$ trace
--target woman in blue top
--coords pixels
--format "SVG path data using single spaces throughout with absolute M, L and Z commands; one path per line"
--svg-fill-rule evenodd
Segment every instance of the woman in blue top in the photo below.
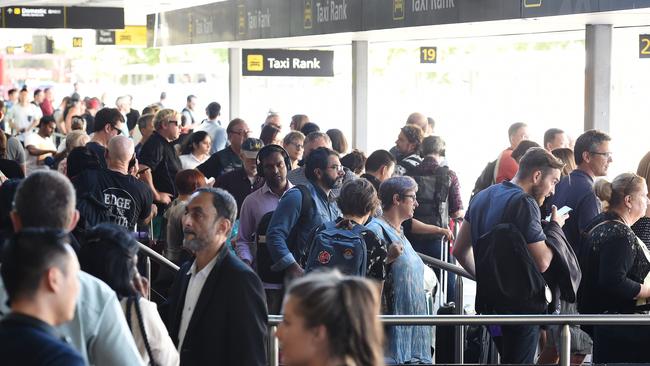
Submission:
M 386 306 L 384 313 L 394 315 L 426 315 L 427 311 L 423 279 L 424 269 L 424 264 L 405 236 L 401 226 L 404 221 L 413 217 L 414 210 L 418 205 L 416 198 L 417 184 L 411 177 L 401 176 L 390 178 L 380 185 L 379 196 L 382 203 L 383 215 L 377 218 L 373 218 L 366 226 L 376 234 L 379 238 L 383 238 L 387 243 L 395 243 L 401 246 L 402 254 L 392 263 L 384 287 L 384 294 Z M 387 344 L 385 355 L 388 364 L 418 363 L 427 364 L 432 363 L 431 350 L 431 327 L 421 326 L 394 326 L 387 329 Z

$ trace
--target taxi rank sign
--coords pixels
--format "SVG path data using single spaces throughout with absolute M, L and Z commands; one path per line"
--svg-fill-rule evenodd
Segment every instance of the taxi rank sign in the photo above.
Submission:
M 321 50 L 298 50 L 276 49 L 244 49 L 242 52 L 242 72 L 243 76 L 288 76 L 311 77 L 330 77 L 334 76 L 333 69 L 333 62 L 334 52 Z

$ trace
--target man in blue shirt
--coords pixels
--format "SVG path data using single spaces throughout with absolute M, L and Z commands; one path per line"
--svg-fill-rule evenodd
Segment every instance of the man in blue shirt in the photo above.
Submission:
M 308 238 L 313 228 L 318 226 L 325 222 L 333 221 L 339 216 L 340 212 L 332 196 L 332 189 L 339 187 L 344 176 L 344 172 L 337 153 L 325 147 L 321 147 L 312 151 L 307 158 L 305 166 L 305 175 L 308 180 L 307 187 L 311 195 L 312 205 L 311 212 L 302 212 L 302 193 L 297 187 L 289 190 L 282 196 L 269 224 L 267 232 L 267 245 L 273 262 L 272 271 L 287 271 L 287 275 L 291 278 L 301 276 L 305 271 L 298 263 L 307 250 Z M 308 217 L 301 226 L 297 227 L 300 217 Z M 294 232 L 295 242 L 288 242 L 293 230 Z
M 218 118 L 220 114 L 221 107 L 219 103 L 215 102 L 211 102 L 206 108 L 206 114 L 208 119 L 202 122 L 193 132 L 202 131 L 206 131 L 212 140 L 210 154 L 213 154 L 225 148 L 228 141 L 226 130 L 222 125 Z
M 482 191 L 471 201 L 453 249 L 453 253 L 462 267 L 475 277 L 475 261 L 473 248 L 481 237 L 502 221 L 506 208 L 510 208 L 507 215 L 522 234 L 528 244 L 527 248 L 531 255 L 539 272 L 543 273 L 548 268 L 553 257 L 553 251 L 545 244 L 546 237 L 542 229 L 539 207 L 547 196 L 551 194 L 560 177 L 560 170 L 564 165 L 548 152 L 541 148 L 530 148 L 520 161 L 519 169 L 512 181 L 494 185 Z M 521 325 L 523 326 L 501 326 L 501 341 L 495 339 L 504 363 L 525 364 L 533 364 L 539 332 L 539 326 Z M 563 226 L 565 218 L 557 215 L 556 208 L 553 208 L 552 220 Z M 519 201 L 510 203 L 512 198 L 522 197 Z
M 608 166 L 612 161 L 612 154 L 609 149 L 609 142 L 611 138 L 606 134 L 597 130 L 589 130 L 578 137 L 575 144 L 574 155 L 577 168 L 570 175 L 563 178 L 557 186 L 555 193 L 550 200 L 552 204 L 559 208 L 567 206 L 573 209 L 570 217 L 563 228 L 567 239 L 572 246 L 576 254 L 580 258 L 580 233 L 584 231 L 593 218 L 599 214 L 601 210 L 600 202 L 593 191 L 594 178 L 607 175 Z
M 70 321 L 74 316 L 76 300 L 79 293 L 79 264 L 65 232 L 54 229 L 29 229 L 19 233 L 12 239 L 4 250 L 3 263 L 1 270 L 4 283 L 7 289 L 11 309 L 11 313 L 0 322 L 0 357 L 5 365 L 86 365 L 80 354 L 64 341 L 54 326 Z

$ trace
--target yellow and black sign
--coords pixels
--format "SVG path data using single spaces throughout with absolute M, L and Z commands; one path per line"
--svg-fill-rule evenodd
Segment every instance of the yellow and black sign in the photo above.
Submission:
M 437 47 L 420 47 L 420 63 L 437 63 Z
M 403 20 L 405 16 L 405 0 L 393 0 L 393 20 Z
M 7 46 L 6 49 L 6 53 L 9 55 L 13 55 L 15 52 L 15 47 L 9 46 Z
M 541 7 L 542 5 L 542 0 L 523 0 L 523 4 L 524 8 L 530 8 Z
M 146 26 L 125 26 L 124 29 L 115 31 L 115 44 L 125 46 L 145 46 L 147 41 L 147 33 Z
M 650 58 L 650 34 L 643 34 L 639 35 L 639 57 L 642 58 Z
M 73 37 L 72 42 L 73 47 L 75 48 L 79 48 L 83 47 L 83 38 L 81 37 Z
M 23 45 L 23 49 L 25 53 L 32 53 L 33 51 L 33 47 L 32 43 L 27 43 Z
M 313 25 L 312 16 L 313 18 L 313 9 L 312 0 L 305 0 L 304 4 L 303 17 L 303 23 L 304 29 L 312 29 Z
M 263 55 L 257 54 L 249 54 L 246 58 L 246 67 L 247 71 L 260 72 L 264 70 L 264 59 Z
M 299 50 L 277 49 L 244 49 L 242 52 L 242 74 L 245 76 L 292 76 L 315 77 L 329 77 L 334 76 L 333 69 L 333 51 L 317 50 Z

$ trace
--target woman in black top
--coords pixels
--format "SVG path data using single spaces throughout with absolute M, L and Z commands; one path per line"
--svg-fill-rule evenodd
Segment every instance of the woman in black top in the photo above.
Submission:
M 650 208 L 646 211 L 646 215 L 638 220 L 633 226 L 632 224 L 632 229 L 635 233 L 645 244 L 650 249 Z M 637 174 L 642 177 L 646 179 L 646 185 L 648 185 L 648 181 L 650 178 L 650 152 L 648 152 L 642 159 L 639 164 L 637 170 Z
M 630 226 L 645 214 L 648 204 L 648 192 L 645 179 L 633 173 L 625 173 L 616 177 L 613 182 L 606 185 L 601 199 L 609 203 L 609 210 L 595 217 L 586 230 L 586 250 L 581 262 L 583 277 L 579 292 L 578 304 L 580 312 L 595 314 L 627 314 L 647 312 L 642 307 L 650 296 L 650 286 L 644 283 L 650 272 L 650 254 L 640 239 L 635 235 Z M 646 348 L 650 341 L 650 326 L 606 326 L 594 326 L 594 362 L 600 363 L 621 362 L 631 363 L 650 362 L 650 353 Z

